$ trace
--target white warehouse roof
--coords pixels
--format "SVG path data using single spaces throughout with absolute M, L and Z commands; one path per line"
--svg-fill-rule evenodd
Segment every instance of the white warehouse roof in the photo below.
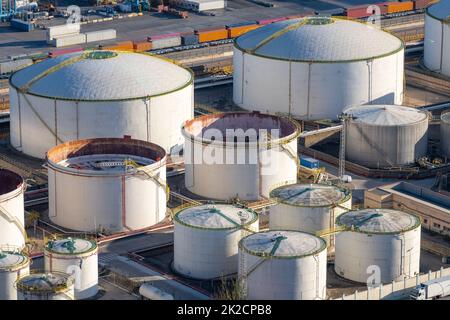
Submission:
M 190 84 L 193 80 L 192 74 L 187 70 L 169 61 L 146 54 L 127 52 L 103 51 L 93 51 L 89 52 L 68 54 L 49 59 L 21 70 L 12 75 L 10 82 L 15 88 L 24 88 L 28 93 L 40 96 L 70 100 L 114 100 L 135 99 L 160 95 L 181 89 Z
M 86 239 L 74 238 L 63 238 L 65 239 L 51 240 L 46 244 L 46 249 L 49 251 L 60 254 L 79 254 L 88 252 L 94 250 L 97 246 L 95 242 Z
M 397 52 L 403 48 L 403 42 L 395 36 L 371 26 L 356 22 L 326 17 L 310 17 L 306 18 L 286 20 L 270 24 L 246 33 L 235 40 L 238 49 L 260 56 L 276 59 L 296 61 L 306 61 L 329 62 L 364 60 L 384 56 Z
M 427 13 L 431 16 L 439 20 L 445 20 L 445 21 L 450 19 L 450 0 L 441 0 L 440 2 L 430 5 L 427 9 Z
M 427 114 L 424 112 L 411 107 L 400 106 L 396 105 L 367 105 L 363 106 L 353 107 L 344 110 L 344 113 L 354 116 L 352 122 L 364 123 L 365 124 L 377 126 L 396 126 L 407 125 L 419 122 L 427 118 Z
M 419 226 L 420 226 L 420 219 L 417 217 L 406 212 L 388 209 L 364 209 L 362 210 L 345 212 L 337 218 L 337 224 L 342 226 L 353 227 L 355 231 L 366 233 L 399 233 L 411 230 Z

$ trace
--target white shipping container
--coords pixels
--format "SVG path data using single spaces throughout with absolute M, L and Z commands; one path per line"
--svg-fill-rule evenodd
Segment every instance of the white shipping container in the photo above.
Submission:
M 80 24 L 78 23 L 75 23 L 71 24 L 67 24 L 49 27 L 48 27 L 46 31 L 46 35 L 47 43 L 51 43 L 51 41 L 55 38 L 59 36 L 70 35 L 79 34 L 80 32 Z
M 158 49 L 172 47 L 181 45 L 181 38 L 180 36 L 177 36 L 173 37 L 164 38 L 152 40 L 152 48 L 153 50 Z
M 53 39 L 53 45 L 58 48 L 58 47 L 71 46 L 69 45 L 81 44 L 86 43 L 86 35 L 83 33 L 79 33 L 81 34 L 70 35 L 58 37 Z
M 2 62 L 0 62 L 0 74 L 6 74 L 11 73 L 25 67 L 33 64 L 33 63 L 32 59 L 19 59 L 21 60 L 17 60 Z
M 116 30 L 114 29 L 106 29 L 104 30 L 89 32 L 85 33 L 86 37 L 86 42 L 93 42 L 105 40 L 115 39 L 116 37 Z

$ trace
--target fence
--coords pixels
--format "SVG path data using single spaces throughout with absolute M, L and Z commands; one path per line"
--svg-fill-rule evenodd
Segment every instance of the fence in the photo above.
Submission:
M 418 275 L 412 278 L 406 278 L 403 280 L 398 281 L 394 281 L 390 284 L 386 284 L 371 288 L 368 287 L 367 290 L 359 292 L 357 291 L 352 294 L 343 296 L 333 300 L 392 300 L 399 299 L 407 295 L 408 291 L 419 284 L 427 281 L 445 276 L 450 275 L 450 268 L 442 268 L 439 270 L 434 272 L 430 271 L 426 274 Z

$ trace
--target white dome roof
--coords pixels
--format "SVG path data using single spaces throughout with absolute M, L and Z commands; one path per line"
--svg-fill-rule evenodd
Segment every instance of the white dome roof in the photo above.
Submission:
M 18 267 L 27 263 L 29 259 L 25 256 L 19 253 L 11 252 L 6 252 L 0 251 L 0 270 L 5 270 L 11 268 Z
M 394 105 L 367 105 L 363 106 L 353 107 L 344 110 L 344 113 L 353 116 L 352 122 L 362 123 L 377 126 L 395 126 L 408 125 L 416 123 L 426 119 L 427 115 L 425 112 L 409 107 Z
M 21 70 L 12 75 L 10 82 L 15 88 L 24 88 L 28 93 L 40 96 L 70 100 L 101 100 L 105 101 L 131 99 L 154 96 L 164 94 L 181 89 L 193 81 L 191 73 L 187 70 L 163 59 L 144 54 L 107 51 L 92 51 L 94 52 L 73 53 L 49 59 Z
M 96 242 L 85 239 L 77 238 L 63 238 L 65 239 L 51 240 L 46 244 L 45 249 L 49 251 L 61 254 L 82 254 L 93 250 L 97 248 Z
M 296 61 L 306 61 L 329 62 L 362 60 L 379 57 L 397 52 L 403 48 L 401 40 L 390 34 L 371 26 L 356 22 L 326 17 L 310 17 L 302 19 L 294 19 L 273 23 L 251 31 L 237 38 L 235 44 L 238 49 L 260 56 L 276 59 Z
M 442 0 L 439 2 L 431 5 L 426 9 L 427 14 L 439 20 L 449 20 L 450 18 L 450 0 Z

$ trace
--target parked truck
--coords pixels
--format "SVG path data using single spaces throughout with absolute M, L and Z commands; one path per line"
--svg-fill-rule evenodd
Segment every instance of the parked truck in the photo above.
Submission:
M 423 283 L 415 287 L 410 294 L 410 298 L 414 300 L 427 300 L 441 298 L 450 295 L 450 276 L 445 276 L 440 278 L 434 279 Z

